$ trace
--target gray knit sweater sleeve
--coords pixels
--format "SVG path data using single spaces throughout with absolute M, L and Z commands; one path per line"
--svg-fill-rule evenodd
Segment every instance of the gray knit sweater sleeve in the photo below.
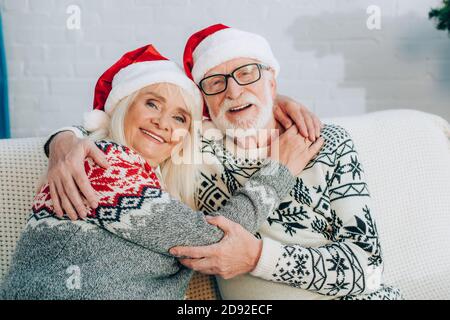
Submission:
M 167 254 L 169 249 L 175 246 L 194 246 L 207 245 L 218 242 L 223 236 L 223 232 L 206 221 L 204 214 L 200 211 L 196 211 L 179 201 L 174 199 L 160 188 L 155 174 L 146 170 L 135 153 L 124 147 L 108 142 L 99 142 L 99 147 L 105 152 L 111 167 L 106 170 L 99 167 L 88 158 L 87 173 L 90 179 L 90 172 L 96 172 L 95 181 L 100 181 L 104 178 L 108 183 L 108 191 L 101 184 L 97 189 L 101 196 L 105 195 L 109 198 L 114 198 L 116 203 L 113 207 L 106 205 L 112 202 L 105 200 L 105 205 L 101 204 L 86 220 L 119 236 L 132 242 L 157 252 Z M 253 234 L 265 220 L 270 213 L 278 206 L 281 199 L 288 193 L 295 183 L 295 179 L 286 167 L 274 161 L 267 161 L 260 171 L 254 175 L 243 187 L 238 190 L 224 207 L 213 215 L 221 215 L 240 224 Z M 122 175 L 117 179 L 111 179 L 111 175 L 116 171 Z M 125 163 L 128 169 L 133 171 L 133 175 L 128 174 L 124 169 Z

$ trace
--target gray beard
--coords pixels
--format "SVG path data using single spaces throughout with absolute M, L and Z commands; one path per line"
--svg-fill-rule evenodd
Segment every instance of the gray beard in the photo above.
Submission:
M 238 120 L 234 123 L 233 123 L 226 119 L 226 111 L 222 111 L 215 117 L 211 112 L 211 119 L 217 128 L 224 134 L 232 138 L 243 138 L 247 137 L 256 136 L 258 130 L 265 129 L 271 120 L 273 120 L 273 108 L 274 104 L 271 95 L 270 90 L 266 89 L 266 101 L 268 101 L 266 105 L 257 104 L 256 107 L 259 108 L 259 113 L 257 119 L 242 120 Z

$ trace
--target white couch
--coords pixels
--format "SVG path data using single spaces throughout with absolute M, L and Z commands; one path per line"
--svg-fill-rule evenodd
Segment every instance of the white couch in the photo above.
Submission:
M 362 116 L 325 119 L 324 122 L 338 123 L 348 129 L 356 143 L 366 174 L 370 191 L 373 198 L 373 212 L 376 217 L 382 245 L 385 264 L 384 282 L 400 287 L 407 299 L 450 299 L 450 126 L 445 120 L 434 115 L 408 110 L 394 110 L 367 114 Z M 44 138 L 0 140 L 0 279 L 5 274 L 18 237 L 26 221 L 32 199 L 34 195 L 34 184 L 44 169 L 47 162 L 42 149 Z M 210 285 L 206 278 L 197 275 L 190 298 L 212 297 Z

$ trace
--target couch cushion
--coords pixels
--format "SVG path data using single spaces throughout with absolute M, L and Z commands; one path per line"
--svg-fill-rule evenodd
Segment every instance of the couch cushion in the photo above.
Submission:
M 47 160 L 43 152 L 43 138 L 29 138 L 25 139 L 18 139 L 0 140 L 0 245 L 0 281 L 8 269 L 9 263 L 17 241 L 30 213 L 31 204 L 35 194 L 36 183 L 46 168 Z
M 447 122 L 436 116 L 416 111 L 406 110 L 395 110 L 378 112 L 355 117 L 337 118 L 326 120 L 344 126 L 351 134 L 359 151 L 373 201 L 373 212 L 376 217 L 385 261 L 385 282 L 400 287 L 406 298 L 427 299 L 450 298 L 450 129 Z

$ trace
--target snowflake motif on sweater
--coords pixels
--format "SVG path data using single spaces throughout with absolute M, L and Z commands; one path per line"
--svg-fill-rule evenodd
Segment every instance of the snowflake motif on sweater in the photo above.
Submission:
M 264 222 L 256 235 L 263 238 L 264 242 L 261 258 L 252 275 L 267 280 L 289 285 L 295 293 L 292 297 L 296 299 L 304 297 L 313 299 L 323 297 L 347 299 L 397 299 L 402 297 L 397 289 L 380 285 L 383 263 L 378 234 L 371 211 L 369 191 L 365 182 L 364 172 L 352 140 L 344 128 L 333 125 L 326 125 L 321 132 L 326 141 L 321 151 L 307 166 L 297 178 L 297 182 L 288 196 L 284 197 L 279 206 Z M 204 155 L 209 156 L 215 160 L 214 164 L 203 166 L 201 180 L 199 181 L 197 198 L 199 207 L 203 212 L 212 213 L 228 207 L 247 180 L 252 179 L 263 172 L 264 162 L 258 159 L 239 159 L 226 149 L 222 141 L 216 141 L 203 138 L 202 150 Z M 185 236 L 192 236 L 192 231 L 187 232 L 186 223 L 192 220 L 192 216 L 183 217 L 178 213 L 169 220 L 176 232 L 176 244 Z M 248 286 L 254 288 L 246 298 L 255 298 L 255 282 L 248 283 L 250 276 L 245 276 L 232 285 L 238 291 L 245 291 Z M 153 221 L 144 228 L 138 228 L 135 237 L 148 233 L 148 226 L 165 226 L 151 231 L 154 236 L 165 232 L 165 227 L 170 222 Z M 247 220 L 238 221 L 244 212 L 253 213 L 244 206 L 237 210 L 233 206 L 226 211 L 231 218 L 240 223 Z M 267 184 L 272 183 L 273 189 L 284 180 L 275 175 L 263 183 Z M 272 291 L 278 299 L 285 291 L 274 287 Z M 174 243 L 164 239 L 166 243 L 161 252 L 165 252 Z M 183 212 L 180 206 L 176 207 L 172 212 Z M 205 234 L 208 230 L 198 231 L 197 237 Z M 250 231 L 255 225 L 247 227 Z
M 381 248 L 377 230 L 370 208 L 370 197 L 363 170 L 353 140 L 344 128 L 334 125 L 325 125 L 321 134 L 326 141 L 319 154 L 309 162 L 305 169 L 297 178 L 297 183 L 280 205 L 268 218 L 256 235 L 264 240 L 263 250 L 259 264 L 252 274 L 263 279 L 286 284 L 321 295 L 337 298 L 342 297 L 363 297 L 368 299 L 383 296 L 393 298 L 395 290 L 381 285 L 381 274 L 383 266 Z M 236 157 L 225 148 L 223 141 L 203 139 L 203 152 L 220 160 L 215 164 L 204 167 L 198 193 L 198 204 L 200 209 L 209 212 L 216 210 L 226 203 L 237 187 L 241 186 L 257 171 L 262 162 L 257 159 L 245 161 Z

